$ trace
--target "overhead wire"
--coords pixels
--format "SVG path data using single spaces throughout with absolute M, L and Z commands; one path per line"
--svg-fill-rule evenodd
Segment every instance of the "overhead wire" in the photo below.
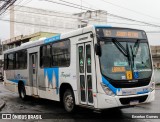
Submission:
M 130 11 L 137 14 L 148 17 L 154 19 L 152 18 L 160 20 L 160 18 L 148 15 L 149 14 L 145 14 L 141 12 L 130 9 L 126 7 L 123 7 L 114 3 L 106 1 L 107 0 L 100 0 L 104 2 L 112 5 L 118 7 L 122 9 L 124 9 L 128 11 Z
M 3 5 L 0 9 L 0 15 L 2 15 L 8 8 L 14 4 L 17 0 L 9 0 L 11 1 L 8 0 L 5 5 Z
M 21 12 L 25 13 L 23 12 L 34 14 L 42 15 L 47 16 L 51 16 L 64 18 L 77 19 L 81 19 L 79 17 L 75 17 L 71 15 L 69 16 L 58 15 L 43 13 L 33 12 L 29 11 L 19 10 L 14 10 L 17 11 Z M 110 23 L 120 24 L 133 25 L 144 26 L 148 26 L 146 25 L 134 24 L 130 23 L 126 23 L 114 22 L 107 22 Z M 102 22 L 106 22 L 106 20 L 104 19 L 90 18 L 90 20 L 93 20 Z M 53 11 L 54 13 L 58 13 L 59 12 Z M 34 16 L 33 16 L 29 18 L 34 18 Z M 64 15 L 65 15 L 65 14 L 64 13 Z M 68 15 L 69 15 L 69 14 L 68 13 Z M 66 21 L 67 21 L 67 20 L 66 19 Z
M 12 10 L 8 8 L 5 12 L 0 15 L 2 19 L 2 17 L 6 14 L 9 13 L 9 10 Z M 16 1 L 15 4 L 17 3 L 18 4 L 22 2 L 24 0 L 18 0 L 20 1 Z
M 126 18 L 112 14 L 108 13 L 109 12 L 105 12 L 103 13 L 112 17 L 117 18 L 124 20 L 133 21 L 131 22 L 135 21 L 133 22 L 139 22 L 144 24 L 146 25 L 134 24 L 126 23 L 112 22 L 107 22 L 110 23 L 121 24 L 132 25 L 147 26 L 157 27 L 157 25 L 155 25 L 148 23 L 135 20 L 134 20 L 127 18 Z M 36 25 L 40 26 L 44 26 L 46 25 L 35 24 L 31 23 L 21 22 L 14 21 L 14 22 L 24 24 L 24 23 L 27 24 Z M 82 8 L 78 7 L 79 5 L 77 4 L 73 4 L 71 5 L 76 5 L 77 7 L 73 6 L 70 6 L 68 7 L 72 7 L 80 9 Z M 72 3 L 62 0 L 59 1 L 67 3 L 71 4 Z M 81 9 L 86 10 L 87 9 L 88 11 L 88 8 L 83 6 L 82 5 L 83 8 Z M 68 6 L 67 4 L 57 3 L 55 4 L 58 4 Z M 46 1 L 50 1 L 52 0 L 43 0 Z M 7 20 L 1 20 L 4 21 L 9 21 Z M 99 19 L 97 19 L 100 21 L 103 21 Z M 94 9 L 89 9 L 92 10 L 96 10 Z M 60 16 L 63 17 L 65 16 Z M 56 2 L 54 2 L 52 1 L 54 3 Z M 33 13 L 32 11 L 31 13 Z M 96 20 L 95 18 L 94 20 Z
M 117 15 L 109 13 L 110 12 L 103 11 L 102 13 L 107 15 L 110 16 L 117 18 L 119 18 L 129 21 L 140 23 L 155 27 L 160 27 L 160 25 L 150 23 L 143 21 L 136 20 L 129 18 Z M 42 0 L 45 1 L 52 2 L 53 3 L 66 6 L 75 8 L 80 9 L 82 8 L 80 8 L 81 6 L 77 4 L 75 5 L 80 6 L 78 7 L 74 6 L 70 5 L 69 6 L 70 2 L 65 1 L 65 3 L 56 2 L 49 0 Z M 83 6 L 82 7 L 83 10 L 87 10 L 89 9 L 85 9 L 85 7 Z M 95 12 L 95 9 L 90 9 L 90 10 L 94 10 Z M 68 4 L 66 4 L 67 2 Z
M 18 6 L 14 6 L 14 10 L 22 8 L 20 7 L 25 4 L 25 5 L 32 1 L 33 0 L 29 0 L 23 1 L 25 0 L 21 0 L 15 5 L 20 5 L 20 3 L 22 3 L 21 6 L 16 7 Z M 3 17 L 10 12 L 11 8 L 9 8 L 5 11 L 7 12 L 4 12 L 1 16 L 0 14 L 1 18 Z M 25 1 L 24 2 L 24 3 L 21 2 Z
M 86 9 L 89 10 L 87 9 L 91 10 L 95 10 L 96 9 L 92 9 L 84 6 L 80 6 L 80 5 L 69 2 L 62 0 L 58 0 L 65 3 L 61 3 L 49 0 L 42 0 L 45 1 L 52 2 L 53 3 L 63 5 L 70 7 L 74 7 L 74 8 L 86 10 Z M 141 21 L 134 20 L 129 18 L 123 17 L 117 15 L 111 14 L 107 12 L 104 12 L 104 14 L 108 14 L 106 15 L 111 16 L 116 18 L 120 18 L 128 21 L 132 21 L 140 23 L 146 24 L 151 26 L 160 27 L 160 25 L 153 24 Z M 63 4 L 66 3 L 68 4 Z M 69 4 L 71 5 L 68 5 Z
M 0 19 L 2 21 L 11 22 L 15 22 L 16 23 L 29 25 L 36 26 L 41 26 L 45 27 L 52 28 L 54 27 L 60 29 L 64 27 L 59 28 L 60 27 L 56 26 L 51 25 L 53 26 L 49 25 L 45 25 L 32 23 L 26 22 L 15 21 L 4 19 Z M 74 29 L 72 28 L 71 28 L 65 27 L 65 29 Z
M 95 10 L 96 9 L 87 8 L 89 7 L 83 6 L 81 7 L 80 5 L 69 2 L 62 0 L 59 1 L 64 2 L 64 3 L 55 2 L 50 0 L 42 0 L 45 1 L 52 2 L 53 3 L 63 5 L 70 7 L 77 8 L 78 9 L 89 10 L 87 9 L 91 10 Z M 107 15 L 115 18 L 119 18 L 125 20 L 134 22 L 141 23 L 151 26 L 158 27 L 160 27 L 160 25 L 153 24 L 141 21 L 134 20 L 129 18 L 123 17 L 117 15 L 111 14 L 107 12 L 102 12 Z M 72 5 L 67 5 L 70 4 Z

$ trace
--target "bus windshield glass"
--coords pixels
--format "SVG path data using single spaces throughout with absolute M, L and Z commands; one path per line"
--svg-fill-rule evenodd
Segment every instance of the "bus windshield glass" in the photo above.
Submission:
M 148 43 L 146 38 L 143 38 L 142 34 L 139 39 L 138 36 L 137 36 L 133 38 L 128 38 L 124 37 L 120 38 L 114 37 L 104 37 L 104 34 L 103 37 L 96 37 L 98 38 L 101 49 L 100 64 L 101 71 L 103 75 L 111 79 L 116 80 L 124 80 L 139 79 L 143 79 L 151 77 L 152 73 L 152 68 L 150 55 Z M 127 76 L 130 75 L 132 76 Z

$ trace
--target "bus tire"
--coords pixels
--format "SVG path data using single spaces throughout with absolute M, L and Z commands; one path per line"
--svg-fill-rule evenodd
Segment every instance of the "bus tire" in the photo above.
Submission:
M 19 96 L 22 100 L 26 100 L 26 91 L 24 85 L 25 84 L 21 84 L 19 88 Z
M 66 111 L 70 113 L 74 112 L 75 108 L 75 100 L 74 95 L 72 91 L 73 90 L 68 89 L 64 92 L 63 99 L 63 104 Z

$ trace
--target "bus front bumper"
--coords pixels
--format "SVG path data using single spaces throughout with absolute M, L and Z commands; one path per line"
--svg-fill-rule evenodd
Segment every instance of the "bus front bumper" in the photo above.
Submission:
M 109 108 L 119 107 L 128 106 L 137 105 L 143 103 L 147 103 L 153 101 L 154 101 L 155 97 L 155 90 L 152 91 L 148 93 L 135 95 L 121 96 L 109 96 L 105 94 L 100 93 L 97 95 L 98 99 L 98 101 L 99 101 L 97 106 L 99 110 L 100 109 L 104 109 Z

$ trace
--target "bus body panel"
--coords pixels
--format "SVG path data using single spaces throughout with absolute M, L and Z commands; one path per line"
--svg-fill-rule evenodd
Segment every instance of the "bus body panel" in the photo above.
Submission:
M 8 70 L 10 71 L 5 71 L 5 77 L 4 75 L 5 79 L 5 84 L 7 88 L 8 89 L 14 92 L 18 92 L 17 87 L 18 89 L 18 82 L 21 81 L 27 86 L 29 85 L 28 78 L 28 74 L 27 72 L 26 74 L 27 70 Z M 11 86 L 9 87 L 7 87 L 7 84 Z
M 143 93 L 143 89 L 148 88 L 149 90 L 152 85 L 151 83 L 147 86 L 131 88 L 120 88 L 119 93 L 113 96 L 110 96 L 105 93 L 101 85 L 103 81 L 102 72 L 101 74 L 99 57 L 95 53 L 95 44 L 97 44 L 97 38 L 95 30 L 95 26 L 90 26 L 71 32 L 65 33 L 49 39 L 40 41 L 31 43 L 9 50 L 5 52 L 6 54 L 11 52 L 20 50 L 25 47 L 27 50 L 27 69 L 23 70 L 5 70 L 4 73 L 5 83 L 6 88 L 14 92 L 18 92 L 18 82 L 23 81 L 25 85 L 26 94 L 30 96 L 39 96 L 40 98 L 44 98 L 57 101 L 60 101 L 60 89 L 61 85 L 65 83 L 70 84 L 73 90 L 75 98 L 75 105 L 83 105 L 91 107 L 98 109 L 102 109 L 115 107 L 126 106 L 120 103 L 120 98 L 128 98 L 141 96 L 148 95 L 147 99 L 142 103 L 146 102 L 150 102 L 154 100 L 154 90 L 151 92 Z M 42 44 L 51 43 L 55 41 L 63 40 L 64 39 L 70 39 L 70 65 L 67 67 L 40 67 L 40 48 Z M 85 59 L 87 59 L 86 55 L 86 50 L 87 46 L 90 46 L 91 56 L 91 73 L 88 73 L 86 68 L 88 62 L 85 60 L 84 66 L 85 68 L 83 73 L 80 73 L 79 47 L 83 47 L 83 54 Z M 88 89 L 85 85 L 85 92 L 86 100 L 82 100 L 82 90 L 80 82 L 81 82 L 80 76 L 84 76 L 86 85 L 89 85 L 87 77 L 90 76 L 92 84 L 91 85 L 91 89 Z M 30 73 L 34 70 L 35 66 L 32 62 L 34 56 L 37 61 L 36 65 L 37 69 L 37 76 Z M 140 93 L 142 92 L 142 94 L 133 94 L 123 95 L 122 92 L 131 91 L 136 91 Z M 93 101 L 89 102 L 88 94 L 91 94 Z M 100 27 L 105 28 L 112 28 L 109 26 Z M 36 85 L 34 85 L 36 80 Z

